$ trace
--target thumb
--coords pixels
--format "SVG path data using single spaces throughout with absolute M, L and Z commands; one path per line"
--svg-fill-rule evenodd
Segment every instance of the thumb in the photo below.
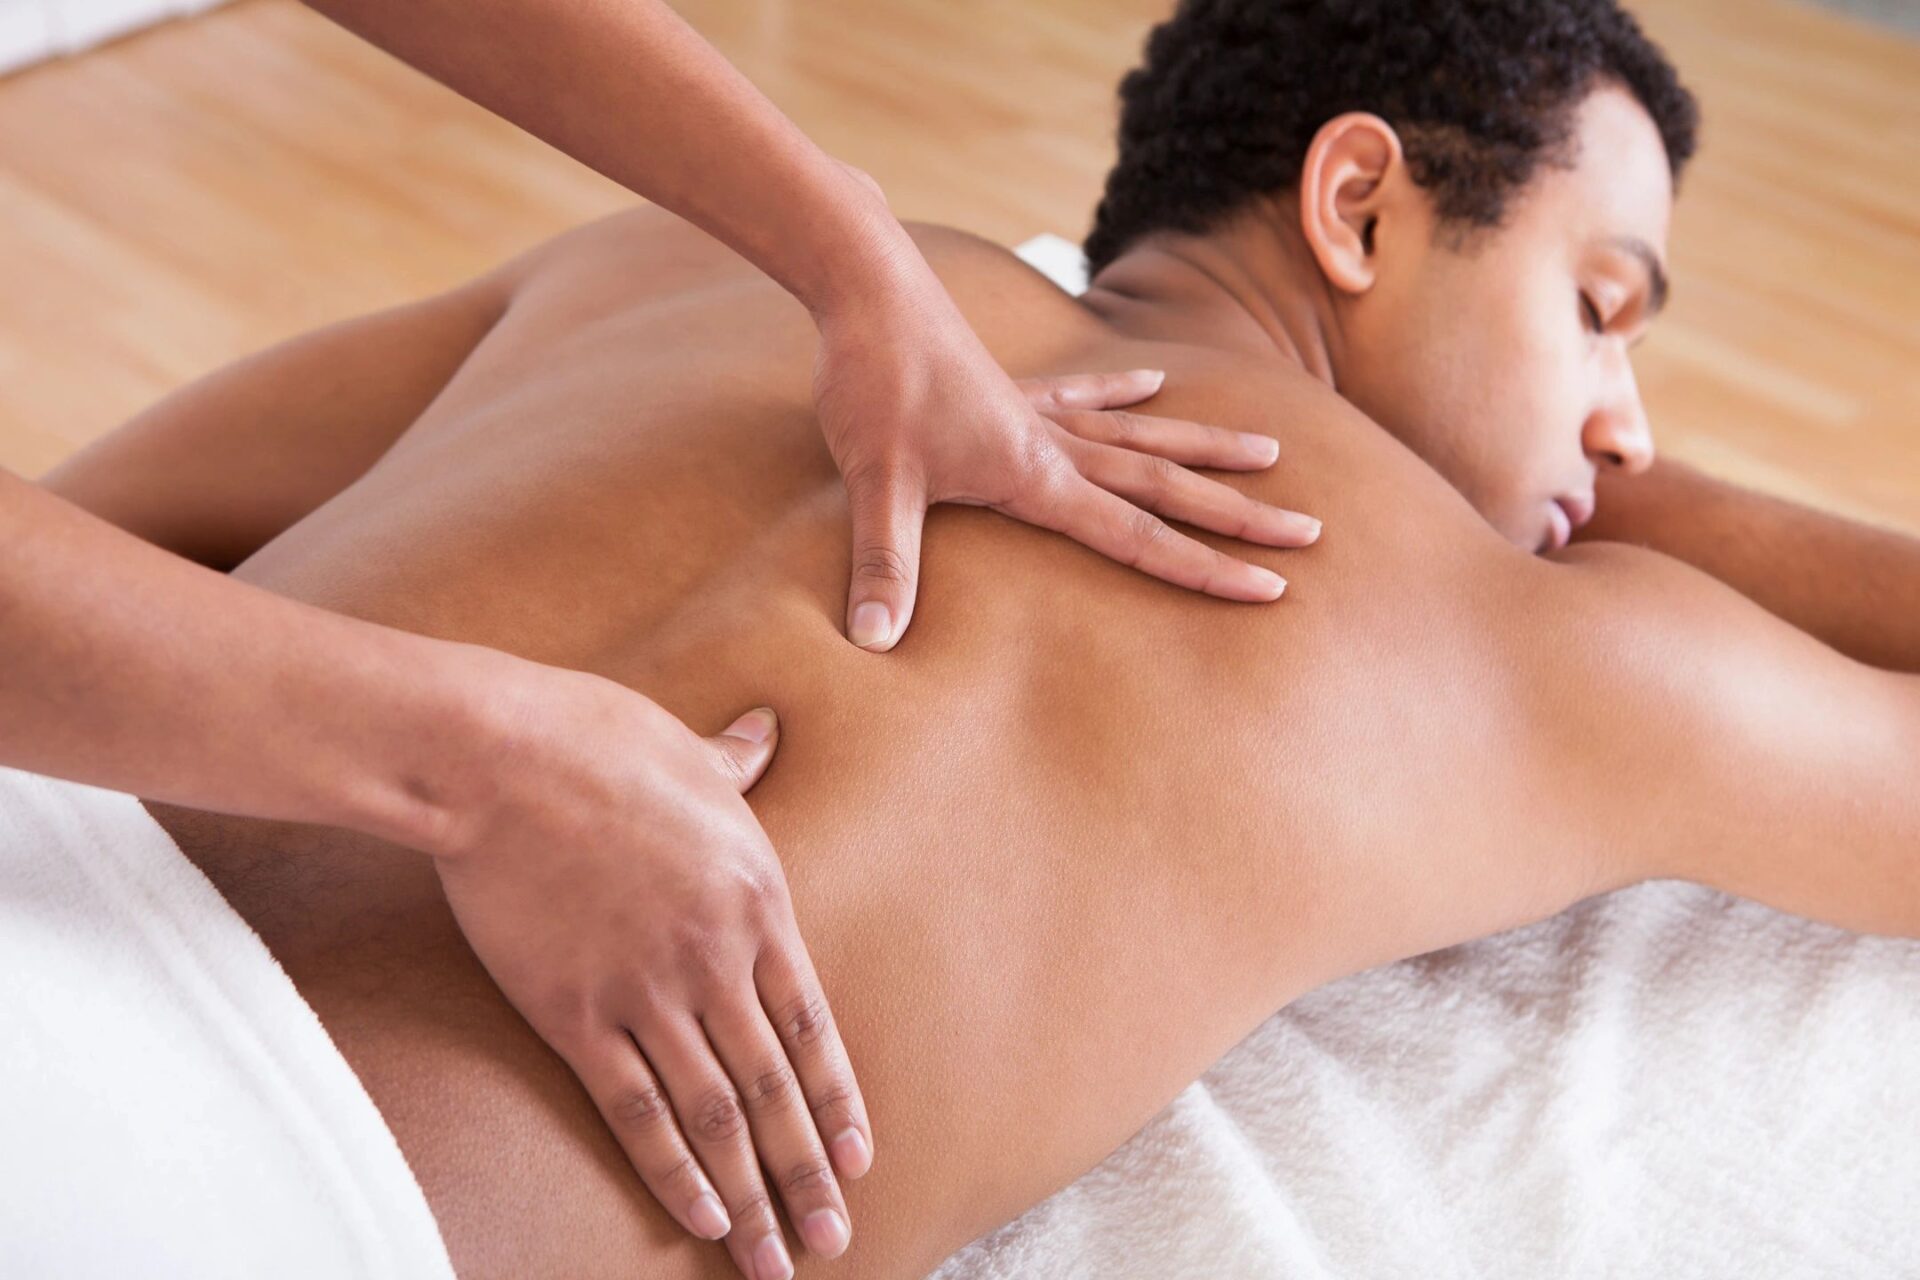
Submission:
M 922 531 L 927 503 L 924 486 L 897 471 L 868 483 L 849 483 L 852 542 L 852 567 L 847 616 L 847 637 L 856 645 L 879 653 L 892 649 L 908 625 L 915 600 Z
M 704 739 L 714 755 L 715 766 L 735 784 L 741 793 L 748 792 L 763 774 L 777 746 L 778 724 L 776 713 L 769 707 L 759 707 L 744 714 L 717 735 Z

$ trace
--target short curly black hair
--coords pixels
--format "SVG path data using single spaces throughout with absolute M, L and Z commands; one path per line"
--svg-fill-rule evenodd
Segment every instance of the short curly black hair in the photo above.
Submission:
M 1095 274 L 1140 238 L 1161 229 L 1204 234 L 1254 196 L 1294 189 L 1310 143 L 1321 125 L 1346 111 L 1372 111 L 1396 127 L 1413 180 L 1431 192 L 1441 221 L 1466 229 L 1498 226 L 1508 199 L 1543 162 L 1563 158 L 1576 106 L 1602 81 L 1621 83 L 1647 109 L 1663 140 L 1675 182 L 1695 149 L 1699 108 L 1661 51 L 1613 0 L 1181 0 L 1175 14 L 1149 33 L 1144 61 L 1120 81 L 1119 151 L 1084 247 Z

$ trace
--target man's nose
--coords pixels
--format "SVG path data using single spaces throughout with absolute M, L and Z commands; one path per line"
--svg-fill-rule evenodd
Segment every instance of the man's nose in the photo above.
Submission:
M 1630 365 L 1623 358 L 1620 366 L 1621 374 L 1608 397 L 1589 417 L 1583 431 L 1583 449 L 1598 467 L 1618 470 L 1632 476 L 1646 471 L 1653 461 L 1655 451 L 1650 426 Z

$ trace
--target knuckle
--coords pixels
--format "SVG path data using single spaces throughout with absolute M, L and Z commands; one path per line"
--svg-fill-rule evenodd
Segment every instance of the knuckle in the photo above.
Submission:
M 996 456 L 999 466 L 1018 475 L 1031 476 L 1053 470 L 1065 459 L 1060 440 L 1072 437 L 1063 435 L 1057 440 L 1055 432 L 1043 426 L 1032 430 L 1017 428 L 1002 440 L 1001 447 Z
M 1038 437 L 1020 450 L 1011 464 L 1021 489 L 1049 503 L 1063 503 L 1084 479 L 1076 458 L 1058 443 L 1044 437 Z
M 824 1134 L 831 1134 L 854 1122 L 854 1106 L 855 1092 L 848 1082 L 837 1080 L 819 1090 L 811 1109 L 820 1131 Z
M 1131 447 L 1140 437 L 1140 421 L 1136 415 L 1125 411 L 1110 411 L 1106 416 L 1110 440 L 1113 444 L 1124 447 Z
M 855 562 L 855 575 L 860 578 L 897 585 L 908 585 L 912 579 L 912 571 L 904 556 L 890 546 L 876 545 L 864 548 L 857 554 Z
M 767 1193 L 756 1177 L 748 1188 L 740 1192 L 727 1203 L 728 1212 L 737 1232 L 740 1223 L 748 1222 L 763 1224 L 773 1219 L 772 1203 Z
M 779 905 L 783 900 L 786 889 L 785 877 L 778 865 L 772 859 L 762 860 L 757 858 L 742 862 L 736 871 L 732 887 L 733 895 L 750 910 L 753 920 L 763 920 L 765 911 Z
M 825 999 L 817 992 L 803 992 L 789 1000 L 775 1012 L 775 1026 L 783 1041 L 797 1047 L 809 1047 L 819 1043 L 831 1028 L 831 1016 Z
M 1219 531 L 1236 538 L 1246 538 L 1258 515 L 1262 512 L 1264 505 L 1231 489 L 1225 489 L 1223 519 L 1233 521 L 1232 528 L 1223 528 Z
M 689 1154 L 684 1154 L 658 1176 L 657 1180 L 663 1188 L 677 1196 L 683 1197 L 690 1202 L 705 1190 L 699 1163 Z
M 1162 522 L 1148 511 L 1136 507 L 1126 519 L 1125 539 L 1130 549 L 1131 558 L 1129 564 L 1136 566 L 1151 552 L 1171 536 L 1172 531 Z
M 693 1128 L 698 1139 L 708 1143 L 718 1143 L 732 1140 L 744 1130 L 746 1119 L 739 1097 L 730 1086 L 714 1086 L 704 1093 L 694 1111 Z
M 728 781 L 737 785 L 744 782 L 749 775 L 750 771 L 746 755 L 747 749 L 727 745 L 719 748 L 715 754 L 715 766 Z
M 616 1090 L 608 1099 L 607 1110 L 617 1127 L 633 1133 L 646 1133 L 657 1129 L 671 1117 L 671 1111 L 667 1099 L 657 1086 L 649 1082 L 635 1082 Z
M 896 471 L 895 466 L 888 460 L 870 455 L 859 457 L 851 457 L 839 460 L 844 483 L 850 493 L 872 490 L 885 490 L 891 487 Z
M 730 926 L 740 918 L 742 906 L 757 907 L 777 898 L 783 879 L 755 851 L 743 851 L 739 856 L 717 861 L 706 869 L 700 884 L 699 898 L 706 913 L 705 920 L 687 922 L 678 932 L 678 949 L 689 956 L 718 957 L 725 954 L 732 939 Z
M 1235 575 L 1239 567 L 1239 562 L 1221 552 L 1210 550 L 1206 558 L 1200 590 L 1213 593 L 1221 584 Z
M 830 1166 L 825 1161 L 806 1160 L 788 1170 L 781 1179 L 781 1192 L 788 1197 L 803 1196 L 810 1192 L 831 1189 L 836 1182 Z
M 1179 465 L 1159 456 L 1145 455 L 1144 460 L 1143 477 L 1150 502 L 1157 505 L 1164 503 L 1173 497 L 1184 475 L 1183 469 Z
M 760 899 L 777 903 L 787 901 L 788 885 L 784 867 L 768 845 L 750 865 L 751 885 L 754 894 Z
M 1032 406 L 1037 410 L 1044 413 L 1059 412 L 1067 407 L 1067 390 L 1071 384 L 1065 379 L 1049 379 L 1037 378 L 1022 380 L 1018 385 Z
M 784 1111 L 792 1106 L 798 1086 L 790 1069 L 783 1064 L 771 1064 L 764 1069 L 754 1074 L 745 1085 L 743 1090 L 745 1106 L 757 1116 Z

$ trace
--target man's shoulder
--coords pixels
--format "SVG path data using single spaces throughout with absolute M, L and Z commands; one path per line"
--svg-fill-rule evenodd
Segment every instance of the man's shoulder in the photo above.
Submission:
M 1005 269 L 1038 275 L 1013 250 L 977 233 L 945 224 L 908 220 L 901 225 L 927 260 L 938 269 L 942 263 L 964 264 L 970 268 L 992 270 Z
M 648 203 L 640 203 L 560 232 L 505 261 L 488 275 L 516 294 L 531 287 L 612 292 L 633 303 L 739 279 L 766 280 L 756 267 L 713 236 L 670 211 Z
M 984 343 L 1015 373 L 1104 336 L 1104 327 L 1091 310 L 1007 247 L 973 232 L 945 225 L 910 221 L 902 225 Z

